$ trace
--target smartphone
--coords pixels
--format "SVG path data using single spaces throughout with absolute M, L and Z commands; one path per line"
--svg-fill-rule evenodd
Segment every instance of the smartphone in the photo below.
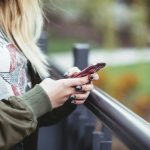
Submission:
M 98 71 L 106 66 L 106 63 L 96 63 L 98 64 L 88 66 L 88 67 L 84 69 L 80 72 L 79 73 L 72 76 L 71 75 L 72 78 L 83 77 L 94 73 Z

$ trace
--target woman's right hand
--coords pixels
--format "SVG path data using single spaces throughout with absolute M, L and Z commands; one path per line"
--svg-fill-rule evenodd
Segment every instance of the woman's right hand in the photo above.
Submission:
M 74 87 L 78 85 L 86 85 L 89 81 L 89 77 L 87 76 L 80 78 L 71 78 L 56 80 L 50 79 L 52 78 L 47 78 L 43 80 L 40 84 L 44 90 L 45 90 L 48 95 L 52 105 L 52 108 L 56 108 L 63 105 L 68 99 L 69 99 L 70 95 L 78 94 L 80 93 L 76 91 Z M 93 85 L 89 86 L 87 86 L 89 87 L 85 89 L 88 91 L 90 91 L 93 87 Z

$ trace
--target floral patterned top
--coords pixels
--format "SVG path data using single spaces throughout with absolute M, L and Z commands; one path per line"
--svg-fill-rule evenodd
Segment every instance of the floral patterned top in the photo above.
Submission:
M 12 44 L 5 34 L 1 28 L 0 30 L 0 100 L 5 98 L 6 99 L 11 96 L 17 96 L 23 94 L 29 87 L 29 77 L 27 67 L 27 59 L 22 53 L 22 52 L 17 49 L 14 44 Z

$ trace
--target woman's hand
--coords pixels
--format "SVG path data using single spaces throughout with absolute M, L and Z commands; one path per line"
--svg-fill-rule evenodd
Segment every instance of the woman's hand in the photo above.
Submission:
M 94 80 L 98 80 L 99 76 L 95 73 L 96 74 L 92 74 L 92 78 L 89 78 L 89 76 L 87 76 L 79 78 L 69 78 L 65 79 L 55 80 L 48 78 L 44 79 L 40 84 L 46 92 L 47 93 L 49 97 L 53 108 L 56 108 L 63 105 L 70 97 L 73 97 L 75 99 L 72 99 L 72 103 L 79 104 L 83 104 L 88 96 L 91 89 L 92 91 L 93 87 L 93 84 L 89 81 Z M 79 70 L 75 67 L 71 69 L 68 74 L 70 76 L 79 72 Z M 79 90 L 78 91 L 75 87 L 80 85 L 82 88 Z
M 70 96 L 70 99 L 72 99 L 72 103 L 77 104 L 83 104 L 88 96 L 89 96 L 90 92 L 93 88 L 93 85 L 91 81 L 94 80 L 98 80 L 99 78 L 98 74 L 96 73 L 88 76 L 89 82 L 87 84 L 83 85 L 79 85 L 75 86 L 76 90 L 77 91 L 81 91 L 77 93 L 74 93 L 76 94 Z M 79 73 L 80 72 L 82 72 L 76 67 L 72 67 L 74 68 L 68 69 L 70 70 L 66 73 L 65 74 L 66 77 L 70 77 L 75 75 Z

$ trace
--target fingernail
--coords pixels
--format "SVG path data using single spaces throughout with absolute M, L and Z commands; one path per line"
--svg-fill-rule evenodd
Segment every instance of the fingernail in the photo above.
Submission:
M 76 99 L 76 96 L 74 95 L 72 95 L 68 98 L 72 101 Z
M 75 87 L 76 91 L 81 91 L 82 90 L 82 86 L 79 85 Z
M 68 77 L 69 73 L 70 72 L 65 72 L 63 76 L 66 77 Z
M 94 78 L 93 75 L 90 75 L 89 79 L 91 82 Z

